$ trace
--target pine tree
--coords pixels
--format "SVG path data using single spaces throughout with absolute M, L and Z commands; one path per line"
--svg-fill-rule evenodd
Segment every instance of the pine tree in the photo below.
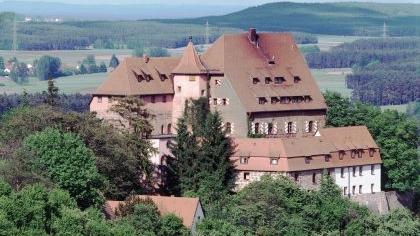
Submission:
M 99 67 L 99 71 L 97 72 L 102 72 L 103 73 L 107 72 L 107 68 L 105 63 L 103 62 L 102 61 Z
M 59 88 L 55 86 L 54 81 L 52 78 L 49 78 L 48 81 L 48 87 L 47 91 L 43 91 L 43 95 L 45 96 L 44 101 L 44 103 L 48 104 L 51 106 L 57 106 L 59 103 L 59 96 L 58 94 Z
M 5 66 L 4 59 L 4 58 L 0 56 L 0 76 L 4 75 Z
M 115 69 L 119 64 L 119 61 L 115 54 L 113 54 L 110 61 L 109 66 L 110 67 Z

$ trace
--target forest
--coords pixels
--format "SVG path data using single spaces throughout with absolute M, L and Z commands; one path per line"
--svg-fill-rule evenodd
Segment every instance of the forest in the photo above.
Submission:
M 346 86 L 353 90 L 352 95 L 354 99 L 375 105 L 386 105 L 405 104 L 413 101 L 417 101 L 420 97 L 420 38 L 382 38 L 380 39 L 361 39 L 351 43 L 345 43 L 331 49 L 330 51 L 309 53 L 305 55 L 308 65 L 312 68 L 336 68 L 353 67 L 353 73 L 346 76 Z
M 63 106 L 70 102 L 61 95 L 53 80 L 49 80 L 48 89 L 41 95 L 36 95 L 40 101 L 32 103 L 27 94 L 3 97 L 2 101 L 9 99 L 11 104 L 4 107 L 0 120 L 0 226 L 5 235 L 64 235 L 147 235 L 168 236 L 189 235 L 188 231 L 182 224 L 180 219 L 173 215 L 160 216 L 152 202 L 134 200 L 132 194 L 159 193 L 165 195 L 200 197 L 206 217 L 196 230 L 198 235 L 381 235 L 415 235 L 420 229 L 420 219 L 410 211 L 402 209 L 379 216 L 345 198 L 328 175 L 324 175 L 319 191 L 304 191 L 287 178 L 267 176 L 237 192 L 233 192 L 233 168 L 229 158 L 235 148 L 230 137 L 226 135 L 220 114 L 209 110 L 206 99 L 192 100 L 188 102 L 182 116 L 177 125 L 177 135 L 169 147 L 174 157 L 166 157 L 167 169 L 163 169 L 163 182 L 156 182 L 150 160 L 151 143 L 145 138 L 151 132 L 150 115 L 142 106 L 141 100 L 133 97 L 119 98 L 119 104 L 110 108 L 129 121 L 123 130 L 99 119 L 87 111 L 87 97 L 78 97 L 80 104 L 85 103 L 84 108 Z M 366 125 L 381 148 L 384 175 L 383 188 L 389 190 L 408 191 L 418 194 L 420 190 L 420 163 L 417 157 L 416 146 L 418 142 L 416 121 L 397 111 L 384 111 L 366 104 L 355 103 L 335 93 L 326 92 L 325 96 L 329 109 L 327 115 L 327 126 Z M 101 210 L 104 199 L 129 200 L 130 204 L 122 210 L 122 214 L 113 220 L 107 220 Z M 61 161 L 65 155 L 71 161 Z

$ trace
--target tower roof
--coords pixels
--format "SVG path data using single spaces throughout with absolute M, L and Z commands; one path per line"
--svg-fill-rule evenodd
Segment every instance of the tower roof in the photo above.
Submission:
M 206 68 L 203 65 L 194 47 L 192 42 L 189 42 L 185 50 L 181 59 L 180 59 L 179 63 L 176 67 L 172 72 L 174 74 L 197 75 L 195 74 L 206 74 L 207 72 Z

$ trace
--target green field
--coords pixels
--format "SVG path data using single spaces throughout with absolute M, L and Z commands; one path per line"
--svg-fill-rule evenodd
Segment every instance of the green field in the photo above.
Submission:
M 106 73 L 96 73 L 94 74 L 78 75 L 74 76 L 62 77 L 55 80 L 56 84 L 59 88 L 60 92 L 69 93 L 90 93 L 94 91 L 106 78 Z M 0 86 L 0 93 L 6 93 L 8 94 L 19 93 L 19 94 L 25 91 L 29 93 L 41 92 L 47 90 L 47 81 L 40 81 L 36 78 L 30 78 L 28 84 L 23 85 L 19 85 L 8 79 L 0 79 L 0 83 L 4 84 L 6 86 Z
M 334 69 L 311 69 L 312 74 L 314 77 L 318 85 L 323 92 L 329 90 L 327 91 L 332 91 L 341 93 L 343 96 L 347 97 L 351 97 L 351 89 L 347 89 L 345 83 L 345 75 L 351 73 L 351 68 L 336 68 Z
M 397 110 L 399 112 L 403 112 L 403 113 L 407 112 L 407 108 L 408 104 L 403 104 L 399 105 L 389 105 L 381 106 L 381 109 L 384 110 L 388 109 L 393 110 Z

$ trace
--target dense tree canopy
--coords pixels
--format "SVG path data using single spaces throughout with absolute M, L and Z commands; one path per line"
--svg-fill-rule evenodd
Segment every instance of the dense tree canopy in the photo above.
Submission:
M 35 64 L 35 72 L 37 76 L 40 80 L 46 80 L 58 77 L 61 75 L 61 70 L 60 72 L 61 64 L 61 59 L 57 57 L 54 57 L 46 55 L 38 59 Z

